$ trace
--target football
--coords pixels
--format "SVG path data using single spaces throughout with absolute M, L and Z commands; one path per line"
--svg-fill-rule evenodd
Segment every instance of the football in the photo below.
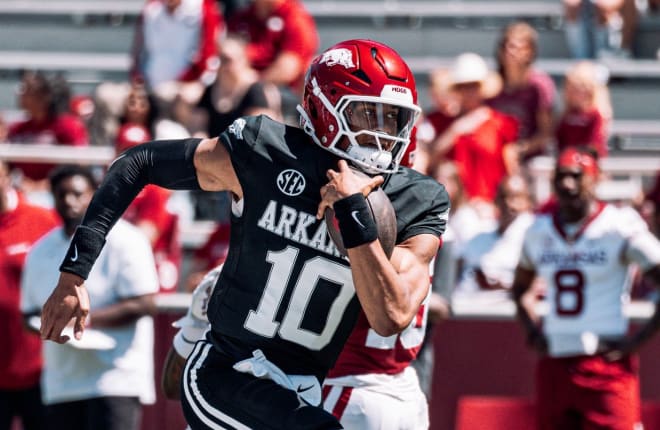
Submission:
M 393 207 L 385 192 L 379 186 L 369 194 L 366 199 L 377 226 L 378 238 L 387 257 L 390 258 L 394 248 L 397 234 L 396 215 Z M 329 234 L 339 252 L 344 256 L 348 256 L 339 230 L 338 223 L 334 215 L 334 209 L 328 208 L 325 213 L 325 220 Z M 360 174 L 365 174 L 360 172 L 356 171 Z

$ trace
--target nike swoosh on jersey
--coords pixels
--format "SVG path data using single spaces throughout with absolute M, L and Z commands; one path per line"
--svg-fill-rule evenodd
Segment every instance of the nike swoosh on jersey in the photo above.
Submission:
M 361 228 L 366 229 L 366 226 L 359 220 L 358 216 L 359 212 L 358 210 L 355 210 L 351 212 L 351 215 L 352 217 Z
M 306 387 L 298 386 L 297 390 L 297 393 L 302 393 L 307 391 L 313 388 L 314 386 L 315 385 L 311 385 Z
M 70 256 L 70 261 L 75 262 L 76 262 L 78 258 L 78 254 L 77 245 L 74 244 L 74 254 L 71 258 Z

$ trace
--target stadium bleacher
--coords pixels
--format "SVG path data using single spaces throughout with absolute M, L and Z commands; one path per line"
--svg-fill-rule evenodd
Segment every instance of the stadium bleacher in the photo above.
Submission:
M 539 67 L 548 72 L 560 83 L 563 72 L 570 63 L 562 26 L 562 12 L 559 2 L 544 0 L 512 0 L 480 1 L 474 0 L 422 1 L 364 0 L 351 2 L 343 0 L 306 0 L 306 5 L 317 21 L 322 46 L 327 46 L 350 35 L 354 37 L 377 38 L 399 50 L 409 61 L 418 81 L 421 105 L 428 105 L 427 84 L 429 71 L 450 61 L 451 57 L 465 51 L 473 51 L 490 59 L 500 29 L 510 20 L 517 18 L 528 20 L 539 32 Z M 15 103 L 13 90 L 18 80 L 18 69 L 30 68 L 62 72 L 71 83 L 75 92 L 90 92 L 100 81 L 125 79 L 129 64 L 129 53 L 136 18 L 142 2 L 138 0 L 107 1 L 57 0 L 47 2 L 32 0 L 7 0 L 0 3 L 0 40 L 4 41 L 0 58 L 0 110 L 14 109 Z M 616 119 L 635 120 L 653 120 L 660 110 L 660 64 L 655 57 L 660 44 L 660 17 L 642 17 L 635 46 L 637 60 L 607 61 L 612 79 L 610 87 Z

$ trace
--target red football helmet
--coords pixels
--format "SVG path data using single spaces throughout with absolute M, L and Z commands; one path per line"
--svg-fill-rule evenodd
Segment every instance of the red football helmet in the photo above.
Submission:
M 332 46 L 313 61 L 306 75 L 302 106 L 298 106 L 302 128 L 318 145 L 350 161 L 358 167 L 370 173 L 392 173 L 396 171 L 410 141 L 411 130 L 421 110 L 417 105 L 417 93 L 413 74 L 402 58 L 390 47 L 371 40 L 348 40 Z

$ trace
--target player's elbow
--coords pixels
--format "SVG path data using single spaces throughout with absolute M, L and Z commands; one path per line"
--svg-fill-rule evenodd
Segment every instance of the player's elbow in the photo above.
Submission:
M 412 318 L 405 314 L 401 313 L 390 313 L 382 315 L 380 318 L 376 318 L 374 322 L 370 321 L 371 328 L 379 335 L 386 337 L 396 335 L 400 333 L 408 327 Z

